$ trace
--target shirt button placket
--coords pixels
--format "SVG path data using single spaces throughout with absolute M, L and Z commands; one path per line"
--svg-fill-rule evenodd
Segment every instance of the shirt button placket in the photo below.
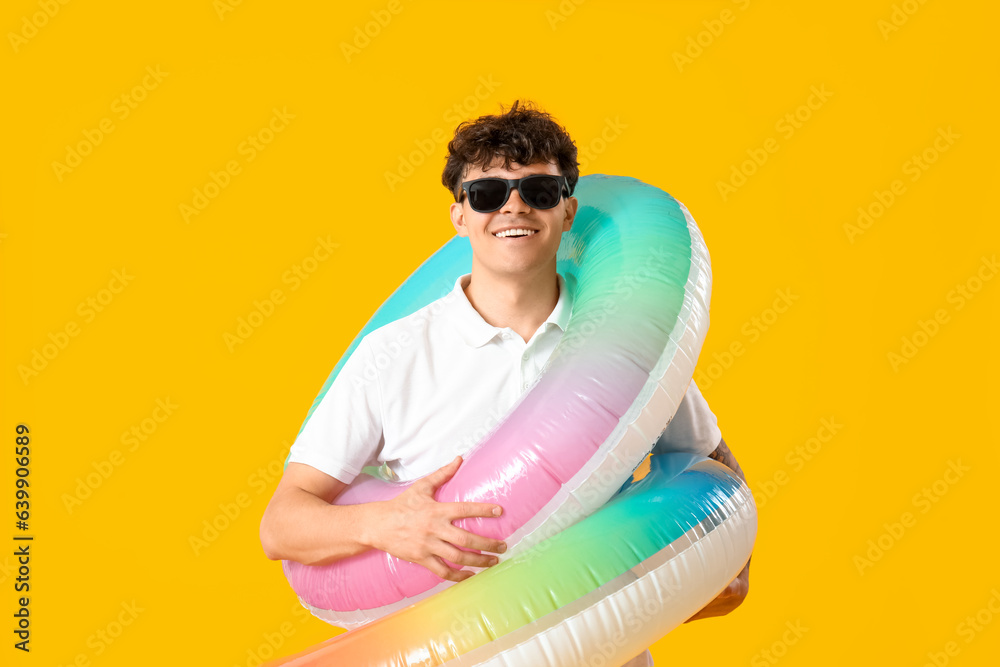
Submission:
M 521 355 L 520 371 L 522 384 L 522 391 L 527 390 L 529 386 L 529 382 L 526 379 L 528 375 L 527 361 L 530 355 L 529 355 L 527 345 Z

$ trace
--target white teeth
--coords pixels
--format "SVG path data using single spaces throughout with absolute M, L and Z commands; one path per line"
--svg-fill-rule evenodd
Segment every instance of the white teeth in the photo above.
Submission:
M 537 232 L 535 230 L 521 229 L 513 229 L 500 232 L 495 234 L 496 237 L 501 238 L 512 236 L 529 236 Z

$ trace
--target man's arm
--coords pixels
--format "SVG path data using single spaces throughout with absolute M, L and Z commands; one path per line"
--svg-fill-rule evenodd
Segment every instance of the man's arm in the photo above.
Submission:
M 352 505 L 331 504 L 346 487 L 345 483 L 308 465 L 290 462 L 263 515 L 260 528 L 261 543 L 267 557 L 273 560 L 291 560 L 311 565 L 322 565 L 374 548 L 385 551 L 404 560 L 422 565 L 443 579 L 462 581 L 475 573 L 460 568 L 466 566 L 484 568 L 496 563 L 496 557 L 478 551 L 503 553 L 507 547 L 502 541 L 483 537 L 454 526 L 451 521 L 466 517 L 496 517 L 502 509 L 497 505 L 482 503 L 440 503 L 433 498 L 436 489 L 455 474 L 461 462 L 460 456 L 450 463 L 415 482 L 402 493 L 390 500 Z M 450 566 L 446 561 L 458 565 L 457 569 Z
M 685 622 L 728 614 L 741 604 L 748 593 L 749 587 L 749 561 L 740 573 L 719 596 L 696 614 Z M 709 456 L 730 468 L 742 480 L 746 482 L 744 474 L 732 453 L 724 441 L 720 439 L 719 445 Z
M 292 560 L 310 565 L 321 565 L 362 552 L 370 548 L 371 537 L 365 533 L 371 508 L 364 505 L 331 506 L 332 501 L 346 488 L 347 484 L 308 465 L 297 463 L 289 463 L 263 515 L 260 528 L 261 543 L 266 556 L 273 560 Z

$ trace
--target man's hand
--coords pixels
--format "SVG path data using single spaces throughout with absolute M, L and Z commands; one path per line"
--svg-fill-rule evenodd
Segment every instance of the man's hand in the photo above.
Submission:
M 705 618 L 725 615 L 731 612 L 742 603 L 748 593 L 749 585 L 749 561 L 737 577 L 710 603 L 686 621 L 685 623 Z
M 709 604 L 685 622 L 728 614 L 741 604 L 748 593 L 749 587 L 749 569 L 750 559 L 737 577 Z M 732 453 L 724 441 L 721 438 L 718 447 L 708 456 L 722 463 L 734 471 L 737 477 L 746 482 L 744 474 Z
M 460 568 L 466 566 L 482 568 L 497 564 L 498 558 L 481 552 L 505 553 L 506 545 L 503 541 L 484 537 L 456 527 L 452 522 L 465 517 L 497 517 L 503 510 L 499 505 L 481 503 L 439 503 L 434 497 L 436 490 L 456 473 L 462 461 L 460 455 L 449 464 L 413 483 L 408 489 L 392 500 L 377 503 L 378 509 L 370 541 L 372 546 L 404 560 L 421 565 L 443 579 L 460 582 L 476 574 Z

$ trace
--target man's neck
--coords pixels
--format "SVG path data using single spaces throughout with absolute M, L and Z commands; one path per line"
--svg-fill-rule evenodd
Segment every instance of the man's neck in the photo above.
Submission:
M 559 293 L 555 261 L 549 267 L 535 273 L 519 275 L 515 277 L 507 276 L 499 277 L 486 271 L 477 271 L 474 265 L 469 284 L 464 289 L 469 302 L 488 324 L 498 327 L 509 327 L 525 341 L 529 341 L 539 327 L 550 316 L 558 301 Z

